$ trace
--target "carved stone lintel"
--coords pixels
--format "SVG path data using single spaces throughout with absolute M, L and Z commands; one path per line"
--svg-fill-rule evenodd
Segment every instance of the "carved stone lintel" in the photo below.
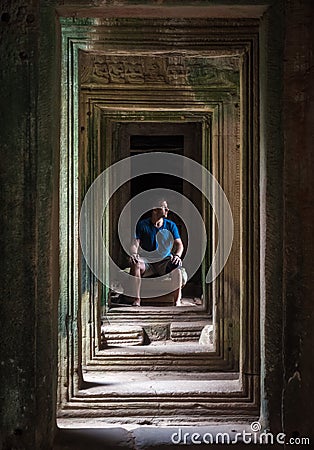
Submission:
M 81 52 L 80 57 L 80 79 L 81 85 L 90 84 L 107 85 L 105 84 L 128 85 L 159 84 L 174 86 L 191 85 L 202 85 L 222 87 L 237 87 L 239 83 L 239 69 L 240 65 L 239 58 L 235 56 L 218 58 L 182 56 L 182 55 L 167 56 L 111 55 L 99 53 Z

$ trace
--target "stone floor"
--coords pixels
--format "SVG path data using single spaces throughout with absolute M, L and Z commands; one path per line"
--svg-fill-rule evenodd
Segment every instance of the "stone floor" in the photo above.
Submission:
M 223 381 L 220 374 L 201 370 L 197 365 L 192 369 L 191 357 L 206 358 L 209 352 L 214 352 L 213 341 L 199 343 L 200 334 L 204 326 L 212 326 L 211 319 L 195 321 L 187 320 L 175 314 L 168 325 L 166 338 L 154 340 L 139 345 L 139 335 L 142 328 L 141 323 L 116 322 L 112 325 L 108 319 L 105 321 L 107 345 L 97 353 L 100 359 L 105 358 L 107 366 L 86 366 L 83 370 L 84 383 L 77 393 L 73 407 L 83 407 L 90 402 L 96 403 L 84 419 L 77 416 L 65 413 L 58 418 L 59 434 L 56 441 L 55 450 L 66 448 L 78 450 L 85 448 L 85 442 L 89 450 L 101 448 L 108 450 L 112 448 L 148 449 L 154 442 L 159 444 L 151 448 L 171 448 L 179 443 L 173 441 L 173 435 L 177 440 L 182 427 L 187 429 L 187 420 L 176 416 L 158 418 L 159 405 L 157 399 L 187 397 L 196 393 L 205 397 L 209 392 L 218 393 L 223 389 L 237 393 L 239 389 L 238 373 L 226 373 Z M 134 415 L 134 417 L 122 418 L 115 417 L 115 408 L 121 408 L 121 399 L 135 405 L 144 400 L 143 406 L 150 401 L 158 404 L 151 406 L 150 413 L 154 417 Z M 182 306 L 170 308 L 175 312 L 176 308 L 182 311 L 201 308 L 201 298 L 182 298 Z M 169 360 L 169 370 L 154 367 L 154 361 L 159 358 Z M 129 305 L 117 305 L 117 310 L 131 309 L 148 311 L 152 310 L 156 311 L 156 307 L 135 308 Z M 96 411 L 106 407 L 106 406 L 114 408 L 111 415 L 104 417 Z M 176 369 L 176 360 L 180 361 L 185 358 L 189 362 L 185 370 Z M 140 370 L 135 370 L 133 362 L 144 360 L 151 361 L 152 366 L 139 363 Z M 115 368 L 111 361 L 126 361 L 122 371 Z M 201 429 L 197 422 L 197 417 L 193 419 L 189 416 L 189 423 L 195 422 L 195 429 Z M 166 326 L 158 323 L 150 326 L 156 328 Z M 132 345 L 127 345 L 127 340 L 133 341 Z M 152 331 L 145 328 L 145 335 Z M 127 364 L 132 366 L 131 372 Z M 157 421 L 160 426 L 154 426 Z M 188 443 L 183 444 L 189 447 Z

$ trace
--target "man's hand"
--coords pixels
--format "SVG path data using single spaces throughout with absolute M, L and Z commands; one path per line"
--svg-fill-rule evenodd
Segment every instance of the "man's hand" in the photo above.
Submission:
M 131 264 L 137 264 L 140 260 L 140 258 L 138 254 L 136 253 L 130 255 L 130 260 Z
M 176 265 L 181 266 L 182 266 L 182 262 L 181 258 L 177 255 L 176 254 L 172 254 L 171 257 L 171 262 Z

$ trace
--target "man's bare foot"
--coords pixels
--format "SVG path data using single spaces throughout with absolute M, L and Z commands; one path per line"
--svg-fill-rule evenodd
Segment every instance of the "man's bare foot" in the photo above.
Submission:
M 136 299 L 136 301 L 135 299 L 132 305 L 135 306 L 139 306 L 137 307 L 141 306 L 140 301 L 140 299 Z

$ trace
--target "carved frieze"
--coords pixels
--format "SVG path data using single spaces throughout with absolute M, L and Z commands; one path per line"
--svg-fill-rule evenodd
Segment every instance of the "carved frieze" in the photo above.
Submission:
M 116 55 L 86 52 L 81 52 L 80 57 L 80 79 L 81 85 L 128 85 L 161 84 L 173 86 L 191 86 L 204 85 L 222 87 L 237 88 L 239 83 L 239 58 L 235 56 L 218 58 L 208 57 L 195 57 L 179 55 L 147 56 L 149 55 Z

